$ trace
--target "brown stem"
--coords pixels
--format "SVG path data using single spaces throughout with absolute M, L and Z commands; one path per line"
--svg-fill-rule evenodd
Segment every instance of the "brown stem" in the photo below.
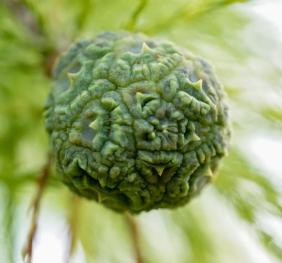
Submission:
M 132 239 L 133 244 L 134 248 L 134 252 L 136 260 L 136 263 L 144 263 L 144 262 L 141 251 L 140 241 L 140 237 L 139 228 L 137 223 L 135 219 L 131 214 L 127 213 L 125 214 L 128 225 Z
M 26 242 L 22 252 L 22 255 L 25 263 L 32 263 L 33 245 L 34 240 L 37 232 L 38 224 L 38 219 L 39 215 L 40 205 L 42 198 L 43 193 L 47 185 L 48 178 L 50 174 L 50 169 L 52 160 L 51 155 L 52 154 L 48 154 L 48 159 L 46 163 L 42 169 L 41 174 L 38 178 L 37 185 L 37 190 L 33 200 L 32 201 L 31 205 L 32 213 L 32 219 Z
M 49 50 L 44 57 L 43 64 L 42 66 L 45 74 L 48 78 L 50 78 L 52 77 L 52 73 L 53 67 L 58 56 L 58 51 L 54 50 Z

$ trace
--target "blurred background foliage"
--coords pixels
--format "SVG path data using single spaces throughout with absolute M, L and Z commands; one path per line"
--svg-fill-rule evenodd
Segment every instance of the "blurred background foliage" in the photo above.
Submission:
M 212 62 L 228 93 L 233 131 L 232 149 L 221 168 L 217 180 L 199 197 L 183 208 L 171 211 L 161 210 L 142 214 L 136 218 L 140 229 L 140 244 L 145 262 L 152 263 L 235 263 L 282 262 L 282 186 L 281 182 L 282 140 L 282 42 L 281 33 L 254 11 L 254 5 L 271 1 L 222 0 L 79 0 L 0 0 L 0 223 L 0 261 L 4 263 L 21 262 L 21 251 L 30 223 L 29 203 L 36 190 L 36 181 L 47 158 L 48 144 L 42 116 L 45 99 L 52 85 L 50 74 L 56 56 L 77 38 L 94 36 L 101 31 L 114 31 L 119 30 L 140 31 L 150 35 L 169 39 Z M 52 176 L 44 196 L 39 219 L 39 231 L 35 239 L 34 262 L 124 262 L 134 262 L 134 252 L 130 232 L 125 218 L 95 203 L 76 198 Z

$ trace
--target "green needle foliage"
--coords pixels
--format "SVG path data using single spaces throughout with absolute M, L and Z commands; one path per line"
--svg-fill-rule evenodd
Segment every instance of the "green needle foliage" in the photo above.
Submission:
M 1 224 L 0 239 L 0 261 L 10 263 L 21 262 L 21 252 L 30 222 L 28 208 L 36 190 L 36 183 L 49 151 L 48 139 L 44 128 L 43 107 L 48 94 L 53 84 L 50 75 L 55 58 L 74 41 L 81 37 L 90 38 L 103 31 L 117 31 L 125 29 L 134 32 L 143 32 L 149 35 L 167 39 L 211 61 L 229 97 L 233 135 L 231 152 L 221 165 L 217 181 L 185 207 L 174 210 L 159 210 L 140 214 L 136 219 L 139 226 L 140 247 L 145 262 L 212 263 L 217 262 L 282 262 L 281 224 L 282 210 L 282 190 L 278 175 L 271 169 L 274 165 L 265 149 L 255 148 L 255 153 L 250 147 L 252 139 L 257 146 L 256 137 L 262 136 L 268 140 L 277 140 L 277 149 L 281 143 L 282 114 L 281 101 L 281 85 L 282 63 L 277 57 L 282 57 L 281 40 L 271 26 L 253 13 L 249 7 L 257 1 L 191 0 L 135 0 L 85 0 L 81 1 L 65 0 L 1 0 L 0 5 L 0 220 Z M 134 249 L 126 221 L 122 215 L 111 211 L 96 203 L 81 199 L 76 200 L 66 188 L 57 181 L 53 169 L 44 195 L 39 218 L 39 232 L 34 244 L 34 254 L 44 238 L 39 238 L 51 229 L 63 237 L 62 248 L 70 254 L 83 253 L 85 262 L 133 262 Z M 258 156 L 263 156 L 269 163 L 265 168 Z

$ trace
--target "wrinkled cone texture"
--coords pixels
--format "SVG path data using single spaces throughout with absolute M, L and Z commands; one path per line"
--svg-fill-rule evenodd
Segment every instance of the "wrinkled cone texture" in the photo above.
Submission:
M 213 178 L 221 158 L 226 154 L 229 144 L 230 132 L 228 124 L 228 113 L 223 90 L 214 73 L 212 68 L 206 61 L 167 41 L 151 39 L 141 34 L 105 32 L 99 35 L 93 40 L 83 40 L 72 45 L 68 51 L 61 56 L 54 70 L 54 86 L 47 101 L 45 113 L 46 125 L 55 159 L 59 177 L 71 190 L 84 197 L 95 200 L 117 211 L 127 211 L 135 213 L 156 208 L 172 208 L 186 204 L 194 196 Z

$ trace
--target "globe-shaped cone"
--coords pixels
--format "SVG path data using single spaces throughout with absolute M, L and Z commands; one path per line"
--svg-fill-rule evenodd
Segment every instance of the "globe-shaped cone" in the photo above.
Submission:
M 214 73 L 212 68 L 206 61 L 167 41 L 151 39 L 142 34 L 105 32 L 100 34 L 93 40 L 81 40 L 71 46 L 69 50 L 60 57 L 54 70 L 54 86 L 48 98 L 45 111 L 46 127 L 50 137 L 52 152 L 55 158 L 58 176 L 70 189 L 79 195 L 97 201 L 114 210 L 136 213 L 157 208 L 173 208 L 186 204 L 191 198 L 199 193 L 206 184 L 212 180 L 220 160 L 227 152 L 230 134 L 227 109 L 223 90 Z

